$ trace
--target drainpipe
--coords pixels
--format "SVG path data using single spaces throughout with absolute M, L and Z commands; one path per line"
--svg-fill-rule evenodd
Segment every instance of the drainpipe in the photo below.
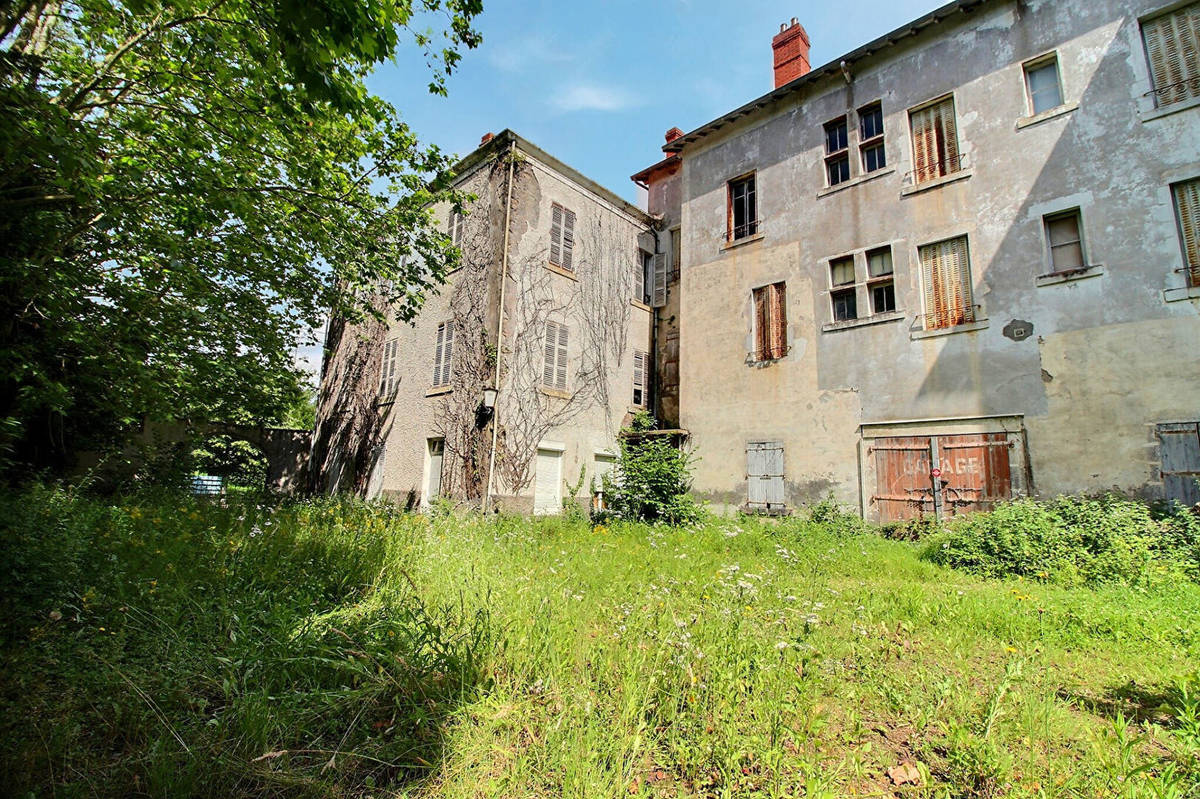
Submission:
M 657 381 L 658 333 L 661 307 L 653 307 L 652 312 L 650 338 L 650 358 L 647 370 L 647 385 L 653 390 L 653 402 L 650 406 L 656 422 L 661 424 L 661 403 L 659 387 Z M 651 230 L 654 237 L 656 255 L 660 247 L 659 232 L 656 225 L 661 224 L 661 220 L 652 223 Z M 669 273 L 663 277 L 665 285 L 669 287 Z M 653 281 L 653 268 L 651 277 Z
M 510 218 L 516 144 L 515 139 L 510 144 L 505 213 L 505 221 L 503 245 L 496 342 L 496 360 L 493 384 L 497 391 L 497 396 L 491 421 L 492 431 L 486 489 L 481 511 L 486 513 L 489 509 L 493 485 L 493 480 L 496 452 L 500 403 L 500 369 L 502 353 L 502 342 L 505 295 L 509 252 Z

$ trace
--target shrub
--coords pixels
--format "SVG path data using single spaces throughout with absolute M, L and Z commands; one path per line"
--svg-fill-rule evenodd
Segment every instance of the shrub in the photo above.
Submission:
M 872 526 L 857 514 L 842 507 L 831 494 L 823 500 L 812 506 L 810 510 L 810 520 L 814 523 L 820 525 L 835 535 L 848 536 L 863 534 L 872 531 Z
M 645 435 L 654 429 L 654 420 L 644 412 L 638 414 L 620 442 L 621 455 L 615 469 L 615 479 L 605 479 L 605 491 L 612 515 L 626 520 L 681 525 L 692 523 L 701 518 L 701 509 L 690 495 L 692 455 L 675 447 L 667 436 Z
M 933 537 L 925 553 L 933 561 L 989 577 L 1020 576 L 1066 583 L 1111 583 L 1140 584 L 1183 573 L 1196 577 L 1199 522 L 1185 512 L 1173 510 L 1158 518 L 1145 503 L 1111 495 L 1100 497 L 1061 496 L 1048 504 L 1024 498 L 999 505 L 991 512 L 951 519 L 944 533 Z

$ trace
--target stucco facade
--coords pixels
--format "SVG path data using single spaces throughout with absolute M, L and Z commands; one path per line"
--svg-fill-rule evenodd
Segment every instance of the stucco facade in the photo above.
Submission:
M 476 197 L 455 220 L 449 206 L 434 209 L 439 224 L 446 227 L 462 251 L 462 263 L 411 322 L 392 321 L 374 353 L 381 370 L 377 400 L 382 426 L 366 494 L 424 507 L 438 494 L 462 502 L 521 511 L 556 512 L 565 500 L 587 501 L 592 480 L 616 457 L 618 432 L 634 411 L 634 354 L 650 352 L 650 308 L 633 296 L 643 248 L 653 252 L 654 240 L 647 215 L 507 130 L 489 140 L 460 164 L 458 186 Z M 485 409 L 485 389 L 496 389 L 494 408 Z
M 682 225 L 682 267 L 668 303 L 679 310 L 679 419 L 698 455 L 695 493 L 721 507 L 742 507 L 747 502 L 748 445 L 766 441 L 782 448 L 784 504 L 789 507 L 832 495 L 878 519 L 885 490 L 876 476 L 881 441 L 979 435 L 982 447 L 1004 448 L 1007 495 L 1107 490 L 1163 497 L 1160 423 L 1200 419 L 1200 290 L 1188 286 L 1173 185 L 1200 177 L 1200 109 L 1194 99 L 1158 106 L 1141 26 L 1159 12 L 1189 5 L 1151 0 L 963 0 L 787 84 L 739 110 L 666 144 L 679 168 L 634 176 L 649 185 L 650 210 Z M 973 309 L 962 323 L 932 327 L 921 247 L 965 236 Z M 914 156 L 913 116 L 932 101 L 952 96 L 958 151 L 954 168 L 933 180 Z M 780 358 L 756 358 L 756 287 L 786 285 L 786 351 Z M 1069 273 L 1056 269 L 1046 227 L 1062 213 L 1076 214 L 1085 268 Z M 757 232 L 731 241 L 731 180 L 752 174 L 757 193 Z M 877 313 L 866 256 L 884 247 L 891 254 L 895 306 Z M 866 172 L 860 118 L 880 104 L 886 166 Z M 1047 62 L 1057 63 L 1060 101 L 1034 114 L 1028 73 Z M 831 185 L 828 122 L 847 118 L 849 173 Z M 836 290 L 830 264 L 853 257 L 855 285 Z M 935 450 L 929 471 L 957 468 Z

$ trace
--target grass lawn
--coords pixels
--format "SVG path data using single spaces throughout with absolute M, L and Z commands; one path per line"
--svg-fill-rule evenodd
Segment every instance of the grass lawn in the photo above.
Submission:
M 631 796 L 1200 797 L 1200 585 L 1173 580 L 1151 589 L 1062 587 L 1026 580 L 982 580 L 922 560 L 922 545 L 849 534 L 809 521 L 712 520 L 687 530 L 549 519 L 408 516 L 382 507 L 324 501 L 265 507 L 160 497 L 106 504 L 44 489 L 0 500 L 3 610 L 0 782 L 14 796 L 196 796 L 627 797 Z

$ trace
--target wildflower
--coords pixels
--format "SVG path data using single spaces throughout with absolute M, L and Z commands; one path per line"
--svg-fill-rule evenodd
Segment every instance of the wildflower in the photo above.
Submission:
M 790 646 L 789 642 L 785 641 L 780 641 L 775 644 L 775 650 L 782 651 L 786 649 Z
M 1007 653 L 1016 653 L 1017 651 L 1016 647 L 1010 646 L 1006 646 L 1005 649 Z
M 143 514 L 141 509 L 136 507 L 129 510 L 130 517 L 136 520 L 142 518 Z

